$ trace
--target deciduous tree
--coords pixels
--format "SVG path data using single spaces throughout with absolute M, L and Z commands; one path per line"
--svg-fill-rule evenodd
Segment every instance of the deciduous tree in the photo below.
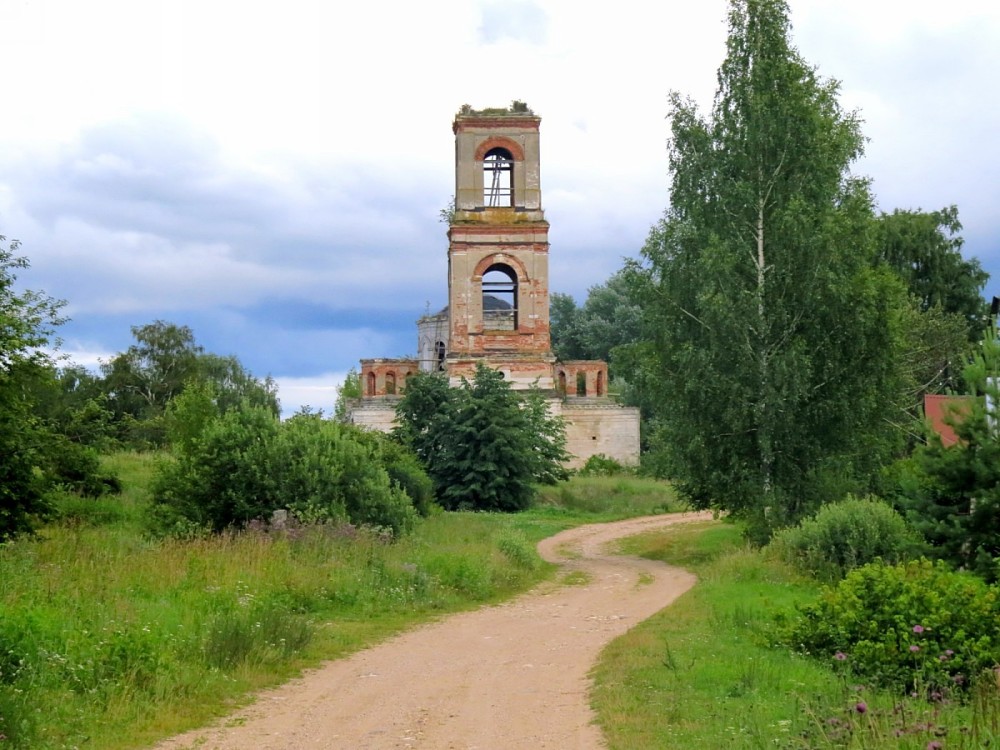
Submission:
M 904 290 L 896 278 L 876 264 L 871 240 L 873 211 L 867 184 L 848 172 L 864 145 L 858 116 L 839 106 L 837 82 L 821 79 L 790 44 L 787 4 L 781 0 L 730 0 L 728 45 L 711 116 L 704 120 L 690 100 L 671 95 L 670 206 L 643 249 L 647 278 L 645 310 L 654 341 L 655 379 L 666 464 L 684 494 L 700 506 L 718 506 L 750 518 L 764 534 L 768 526 L 800 517 L 819 503 L 850 490 L 861 490 L 892 441 L 891 417 L 900 407 L 902 389 L 896 361 Z
M 44 487 L 35 469 L 43 459 L 40 455 L 42 435 L 41 428 L 33 413 L 28 380 L 36 376 L 38 368 L 50 365 L 49 357 L 42 348 L 51 343 L 57 326 L 63 322 L 60 313 L 63 303 L 37 291 L 20 291 L 14 287 L 18 271 L 28 267 L 27 258 L 18 255 L 19 243 L 0 236 L 0 540 L 29 528 L 34 517 L 45 510 L 43 495 Z

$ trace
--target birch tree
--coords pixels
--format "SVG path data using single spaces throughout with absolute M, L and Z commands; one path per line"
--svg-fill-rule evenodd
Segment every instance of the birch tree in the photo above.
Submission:
M 718 73 L 718 87 L 710 117 L 702 118 L 693 102 L 676 93 L 671 95 L 670 205 L 643 248 L 646 320 L 653 337 L 659 425 L 658 444 L 664 446 L 667 467 L 683 493 L 700 507 L 720 507 L 751 518 L 762 528 L 799 517 L 821 502 L 866 483 L 891 444 L 893 413 L 898 408 L 900 385 L 895 362 L 904 289 L 889 271 L 874 262 L 872 201 L 866 181 L 851 175 L 850 164 L 861 155 L 864 141 L 858 115 L 839 106 L 837 82 L 821 78 L 791 45 L 787 4 L 781 0 L 731 0 L 726 57 Z

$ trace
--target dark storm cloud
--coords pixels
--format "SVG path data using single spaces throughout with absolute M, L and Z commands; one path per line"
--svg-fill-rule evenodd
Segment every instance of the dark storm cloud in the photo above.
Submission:
M 18 212 L 35 225 L 36 241 L 25 246 L 36 253 L 35 264 L 57 296 L 67 298 L 76 311 L 120 310 L 140 312 L 147 306 L 185 310 L 225 304 L 253 304 L 265 298 L 293 298 L 335 307 L 359 307 L 381 294 L 380 304 L 417 310 L 443 273 L 445 236 L 436 214 L 447 199 L 447 180 L 401 163 L 389 169 L 342 162 L 284 163 L 280 170 L 229 165 L 218 143 L 163 117 L 143 117 L 93 128 L 50 158 L 39 160 L 7 159 L 4 182 Z

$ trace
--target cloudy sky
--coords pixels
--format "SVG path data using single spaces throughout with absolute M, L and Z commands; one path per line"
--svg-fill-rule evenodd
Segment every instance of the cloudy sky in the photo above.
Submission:
M 330 411 L 336 383 L 360 357 L 411 355 L 416 349 L 414 319 L 446 302 L 446 236 L 438 215 L 454 191 L 452 117 L 463 102 L 479 108 L 525 100 L 542 119 L 542 199 L 551 227 L 551 288 L 584 299 L 588 287 L 602 282 L 637 250 L 666 205 L 667 94 L 677 89 L 709 107 L 725 42 L 726 0 L 504 0 L 234 1 L 212 0 L 0 0 L 0 31 L 5 59 L 0 68 L 0 234 L 20 239 L 32 265 L 21 282 L 68 301 L 63 350 L 77 363 L 93 365 L 130 345 L 130 327 L 160 319 L 190 326 L 207 351 L 237 355 L 255 374 L 276 376 L 286 411 L 305 403 Z M 790 0 L 794 43 L 822 75 L 841 80 L 844 107 L 861 109 L 870 143 L 855 171 L 872 178 L 880 209 L 959 207 L 967 249 L 993 276 L 985 294 L 1000 294 L 1000 5 L 993 0 Z

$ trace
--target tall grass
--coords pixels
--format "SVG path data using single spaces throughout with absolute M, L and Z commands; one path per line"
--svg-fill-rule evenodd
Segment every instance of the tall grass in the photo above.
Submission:
M 687 506 L 679 500 L 670 484 L 657 480 L 626 475 L 606 477 L 575 477 L 568 482 L 538 488 L 538 494 L 533 507 L 540 511 L 547 511 L 553 514 L 588 514 L 595 517 L 590 520 L 621 518 L 687 510 Z
M 628 540 L 627 551 L 687 567 L 699 573 L 699 584 L 671 606 L 609 645 L 595 670 L 594 706 L 612 749 L 681 747 L 692 750 L 787 748 L 854 748 L 859 750 L 993 747 L 1000 741 L 1000 695 L 995 684 L 982 683 L 971 705 L 904 699 L 855 683 L 835 669 L 837 663 L 821 664 L 774 645 L 774 617 L 817 595 L 818 583 L 801 577 L 781 563 L 745 546 L 737 527 L 719 522 L 702 525 L 689 525 Z
M 294 526 L 281 532 L 257 526 L 242 532 L 186 540 L 153 538 L 143 532 L 149 480 L 158 458 L 145 454 L 121 454 L 105 459 L 123 479 L 124 493 L 115 499 L 83 500 L 69 494 L 58 499 L 61 519 L 38 534 L 0 547 L 0 748 L 129 748 L 147 746 L 159 737 L 195 726 L 233 708 L 251 691 L 282 680 L 308 665 L 354 651 L 414 623 L 523 591 L 552 572 L 535 553 L 535 542 L 574 524 L 647 512 L 670 496 L 667 490 L 644 485 L 638 499 L 621 489 L 599 497 L 607 481 L 575 479 L 554 491 L 574 500 L 571 508 L 548 500 L 544 509 L 516 515 L 437 513 L 419 523 L 414 533 L 393 542 L 376 532 L 345 526 Z

